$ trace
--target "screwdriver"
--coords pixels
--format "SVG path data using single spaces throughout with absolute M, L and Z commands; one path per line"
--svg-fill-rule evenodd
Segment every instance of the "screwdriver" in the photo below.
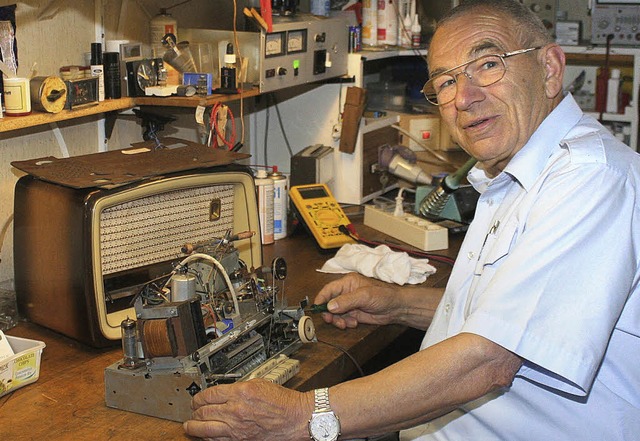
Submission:
M 318 304 L 313 304 L 309 307 L 308 311 L 311 313 L 317 313 L 328 312 L 328 308 L 327 306 L 328 302 L 324 302 L 326 303 Z

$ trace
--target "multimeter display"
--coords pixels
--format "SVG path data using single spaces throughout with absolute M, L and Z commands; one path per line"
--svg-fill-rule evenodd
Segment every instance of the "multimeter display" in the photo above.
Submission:
M 351 224 L 349 220 L 338 203 L 332 195 L 325 184 L 312 184 L 308 185 L 293 186 L 289 192 L 290 198 L 298 212 L 301 218 L 313 235 L 320 247 L 325 249 L 336 248 L 348 243 L 352 243 L 355 241 L 340 231 L 338 226 Z
M 302 198 L 306 200 L 309 199 L 314 199 L 330 197 L 328 193 L 323 187 L 314 186 L 309 188 L 299 188 L 298 190 Z

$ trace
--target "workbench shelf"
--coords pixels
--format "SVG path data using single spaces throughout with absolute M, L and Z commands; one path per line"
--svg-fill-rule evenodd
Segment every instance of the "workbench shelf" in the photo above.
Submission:
M 216 94 L 203 97 L 199 96 L 185 97 L 129 97 L 105 100 L 95 105 L 73 110 L 63 110 L 57 113 L 50 113 L 34 111 L 29 115 L 16 117 L 6 116 L 0 120 L 0 133 L 10 132 L 46 124 L 56 123 L 61 121 L 72 120 L 88 116 L 105 113 L 117 112 L 139 106 L 159 106 L 193 108 L 200 106 L 208 107 L 218 103 L 230 102 L 259 95 L 257 87 L 237 94 Z

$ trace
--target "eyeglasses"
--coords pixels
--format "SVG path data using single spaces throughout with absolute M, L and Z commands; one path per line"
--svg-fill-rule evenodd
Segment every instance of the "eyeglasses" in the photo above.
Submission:
M 423 93 L 428 101 L 435 105 L 444 105 L 454 100 L 457 90 L 457 77 L 462 74 L 474 85 L 480 87 L 485 87 L 494 84 L 503 78 L 507 69 L 504 59 L 514 56 L 540 49 L 545 46 L 538 46 L 500 54 L 484 55 L 469 61 L 436 75 L 427 81 L 423 88 Z M 462 67 L 462 70 L 454 74 L 452 72 Z

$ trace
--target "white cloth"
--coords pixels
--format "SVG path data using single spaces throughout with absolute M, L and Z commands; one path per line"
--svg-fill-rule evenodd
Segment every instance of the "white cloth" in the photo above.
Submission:
M 358 244 L 345 244 L 338 251 L 335 256 L 327 261 L 318 271 L 328 273 L 342 273 L 355 272 L 387 282 L 400 285 L 409 284 L 418 284 L 424 282 L 428 276 L 435 273 L 436 269 L 428 263 L 428 259 L 418 259 L 410 257 L 407 253 L 394 251 L 385 245 L 380 245 L 374 248 Z

